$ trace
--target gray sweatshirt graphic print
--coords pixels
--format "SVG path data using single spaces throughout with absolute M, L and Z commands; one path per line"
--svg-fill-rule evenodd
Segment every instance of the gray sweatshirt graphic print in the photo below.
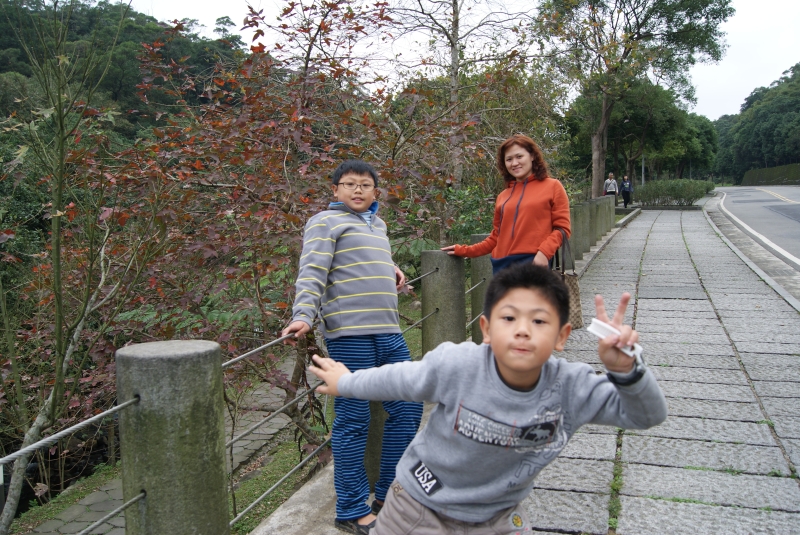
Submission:
M 651 372 L 631 386 L 617 387 L 586 364 L 569 362 L 551 357 L 544 365 L 538 384 L 528 393 L 508 388 L 497 373 L 490 346 L 466 342 L 458 345 L 445 343 L 428 353 L 423 360 L 361 371 L 342 377 L 338 385 L 340 395 L 373 400 L 431 401 L 437 403 L 425 428 L 419 432 L 398 464 L 396 478 L 417 501 L 438 512 L 463 521 L 484 522 L 503 509 L 516 505 L 530 493 L 535 478 L 544 467 L 557 457 L 580 426 L 589 423 L 610 425 L 641 430 L 661 423 L 666 417 L 666 401 Z

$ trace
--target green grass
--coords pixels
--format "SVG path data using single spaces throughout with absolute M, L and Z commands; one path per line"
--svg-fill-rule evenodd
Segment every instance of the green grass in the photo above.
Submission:
M 622 452 L 622 443 L 624 430 L 618 428 L 617 431 L 615 460 L 613 470 L 613 478 L 610 486 L 611 492 L 608 508 L 608 513 L 609 517 L 608 524 L 610 529 L 616 529 L 621 508 L 620 494 L 623 484 L 622 476 L 623 472 L 623 465 L 621 460 Z
M 239 484 L 235 492 L 237 504 L 237 511 L 241 511 L 251 504 L 300 462 L 297 444 L 292 438 L 291 429 L 286 429 L 273 439 L 273 447 L 266 453 L 257 457 L 246 467 L 240 470 L 235 481 L 243 479 L 243 475 L 259 469 L 259 474 Z M 271 494 L 231 528 L 231 535 L 246 535 L 256 528 L 261 522 L 283 503 L 306 482 L 317 461 L 313 460 L 285 481 Z M 334 417 L 333 398 L 329 398 L 326 419 L 330 428 Z M 231 508 L 231 520 L 235 516 Z M 229 508 L 233 501 L 229 499 Z M 324 405 L 324 395 L 321 400 Z M 262 467 L 266 459 L 267 463 Z
M 665 497 L 653 495 L 649 495 L 644 497 L 647 498 L 657 500 L 669 501 L 677 503 L 688 503 L 705 505 L 714 506 L 718 506 L 718 504 L 703 501 L 695 499 L 675 497 Z
M 118 462 L 115 468 L 104 465 L 97 468 L 92 475 L 80 480 L 71 486 L 65 491 L 46 504 L 33 507 L 14 520 L 10 529 L 11 534 L 19 534 L 28 533 L 44 522 L 54 519 L 56 515 L 80 501 L 112 480 L 120 477 L 120 465 Z
M 278 443 L 276 447 L 254 461 L 251 466 L 259 464 L 261 460 L 266 460 L 267 464 L 261 469 L 259 475 L 242 483 L 235 492 L 238 512 L 242 510 L 252 503 L 293 468 L 300 460 L 297 446 L 289 434 L 284 434 L 285 441 Z M 306 480 L 315 462 L 313 461 L 294 474 L 232 527 L 231 533 L 235 535 L 244 535 L 249 533 L 257 527 L 261 522 L 290 497 Z M 232 501 L 229 497 L 229 506 L 232 507 Z M 231 519 L 234 516 L 231 508 Z

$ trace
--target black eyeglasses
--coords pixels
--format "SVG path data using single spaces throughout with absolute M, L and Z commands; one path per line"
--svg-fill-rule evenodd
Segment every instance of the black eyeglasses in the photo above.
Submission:
M 372 184 L 361 184 L 349 182 L 342 182 L 337 184 L 347 190 L 354 190 L 360 187 L 364 192 L 368 192 L 373 190 L 375 186 Z

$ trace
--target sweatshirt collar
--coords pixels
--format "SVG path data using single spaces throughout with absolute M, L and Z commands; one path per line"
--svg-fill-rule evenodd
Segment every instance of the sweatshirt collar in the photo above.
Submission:
M 331 202 L 328 207 L 329 210 L 338 210 L 348 212 L 360 216 L 360 214 L 348 207 L 342 202 L 337 201 L 335 202 Z M 377 201 L 373 201 L 366 212 L 370 212 L 372 216 L 375 216 L 377 213 L 379 205 Z

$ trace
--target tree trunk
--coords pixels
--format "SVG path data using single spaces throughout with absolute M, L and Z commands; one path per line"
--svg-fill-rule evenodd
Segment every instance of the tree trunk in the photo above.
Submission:
M 0 535 L 7 535 L 11 524 L 15 516 L 21 494 L 25 473 L 31 454 L 16 459 L 12 470 L 10 484 L 6 499 L 6 503 L 0 516 Z M 31 426 L 26 432 L 20 450 L 41 439 L 43 430 L 50 426 L 48 421 L 53 403 L 53 396 L 56 389 L 53 389 L 38 413 L 36 418 Z
M 592 198 L 596 198 L 602 196 L 603 185 L 605 178 L 605 164 L 607 149 L 607 131 L 611 113 L 614 103 L 605 93 L 602 99 L 600 121 L 598 127 L 592 134 L 591 140 L 592 148 Z
M 451 22 L 450 35 L 450 49 L 451 61 L 449 70 L 450 86 L 450 103 L 452 107 L 451 117 L 452 127 L 454 130 L 460 127 L 458 103 L 460 98 L 459 92 L 460 80 L 460 50 L 459 46 L 460 32 L 460 19 L 459 4 L 458 0 L 451 0 L 452 10 L 453 10 Z M 453 172 L 453 181 L 452 186 L 457 189 L 460 188 L 463 176 L 463 162 L 459 138 L 461 136 L 454 136 L 455 140 L 451 148 L 451 160 Z

